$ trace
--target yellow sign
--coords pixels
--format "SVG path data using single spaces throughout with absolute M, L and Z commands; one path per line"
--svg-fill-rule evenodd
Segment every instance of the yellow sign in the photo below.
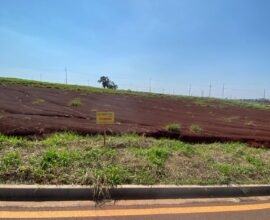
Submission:
M 96 124 L 105 124 L 109 125 L 110 124 L 114 124 L 115 122 L 115 117 L 114 112 L 96 112 Z

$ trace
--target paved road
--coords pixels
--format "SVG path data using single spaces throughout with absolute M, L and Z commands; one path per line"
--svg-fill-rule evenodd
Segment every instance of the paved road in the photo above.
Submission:
M 149 220 L 153 219 L 157 220 L 162 219 L 171 220 L 175 219 L 188 220 L 227 220 L 231 219 L 236 220 L 270 220 L 270 200 L 241 201 L 228 200 L 209 202 L 210 201 L 198 202 L 186 202 L 180 201 L 162 202 L 148 202 L 142 201 L 139 205 L 139 202 L 119 202 L 116 204 L 109 204 L 97 207 L 89 202 L 79 202 L 75 203 L 65 202 L 51 202 L 29 203 L 16 203 L 0 202 L 0 219 L 73 219 L 108 219 L 121 220 L 126 219 L 137 220 L 145 219 Z

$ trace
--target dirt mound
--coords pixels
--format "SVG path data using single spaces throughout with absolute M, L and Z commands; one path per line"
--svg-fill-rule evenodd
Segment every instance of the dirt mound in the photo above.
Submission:
M 96 125 L 95 120 L 95 111 L 114 111 L 116 116 L 117 123 L 113 126 L 106 126 L 107 130 L 112 133 L 134 132 L 150 136 L 180 138 L 185 141 L 194 142 L 239 141 L 250 143 L 253 146 L 270 146 L 270 111 L 253 109 L 230 105 L 214 105 L 214 103 L 208 106 L 198 104 L 191 99 L 180 98 L 176 99 L 165 97 L 153 97 L 140 95 L 114 94 L 98 92 L 89 92 L 65 90 L 63 89 L 28 86 L 16 84 L 8 84 L 4 85 L 0 85 L 0 132 L 9 135 L 41 135 L 58 131 L 75 131 L 84 134 L 92 134 L 101 132 L 104 127 Z M 181 136 L 177 137 L 163 131 L 164 126 L 171 123 L 182 123 Z M 190 125 L 198 125 L 201 129 L 200 133 L 193 132 Z M 79 99 L 80 103 L 73 107 L 72 100 Z

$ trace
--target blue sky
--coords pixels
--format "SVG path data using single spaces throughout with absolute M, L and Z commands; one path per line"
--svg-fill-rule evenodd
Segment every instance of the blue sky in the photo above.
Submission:
M 222 85 L 225 84 L 225 96 L 235 98 L 252 98 L 263 97 L 264 88 L 269 99 L 270 95 L 270 1 L 266 0 L 72 0 L 0 0 L 0 76 L 16 77 L 56 82 L 65 82 L 65 65 L 68 71 L 68 82 L 72 84 L 88 84 L 98 86 L 97 81 L 100 75 L 107 75 L 123 89 L 142 90 L 149 90 L 150 78 L 152 91 L 179 94 L 188 94 L 190 85 L 192 95 L 208 95 L 210 81 L 213 86 L 212 91 L 212 96 L 220 97 L 222 93 Z

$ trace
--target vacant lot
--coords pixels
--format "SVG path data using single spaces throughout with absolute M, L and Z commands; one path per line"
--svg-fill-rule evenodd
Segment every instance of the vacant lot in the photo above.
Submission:
M 110 136 L 106 147 L 103 147 L 103 136 L 81 136 L 71 133 L 58 133 L 41 140 L 28 140 L 24 138 L 8 137 L 1 134 L 0 139 L 0 183 L 76 184 L 87 184 L 93 185 L 101 183 L 106 185 L 129 184 L 221 184 L 270 183 L 270 150 L 252 148 L 240 143 L 232 143 L 222 144 L 218 143 L 208 144 L 188 144 L 175 140 L 148 138 L 136 135 Z
M 59 84 L 40 83 L 40 82 L 1 78 L 0 81 L 0 132 L 4 134 L 15 135 L 33 135 L 37 136 L 58 131 L 75 131 L 84 134 L 95 134 L 102 131 L 103 127 L 95 125 L 95 111 L 114 111 L 116 115 L 117 125 L 105 127 L 109 132 L 116 133 L 134 133 L 145 134 L 149 136 L 167 136 L 162 131 L 168 124 L 181 124 L 180 134 L 179 138 L 185 141 L 194 142 L 207 143 L 219 141 L 239 141 L 248 143 L 254 146 L 270 146 L 270 113 L 269 106 L 261 104 L 203 98 L 195 98 L 189 97 L 157 95 L 146 93 L 140 93 L 125 91 L 118 91 L 79 86 L 71 86 Z

